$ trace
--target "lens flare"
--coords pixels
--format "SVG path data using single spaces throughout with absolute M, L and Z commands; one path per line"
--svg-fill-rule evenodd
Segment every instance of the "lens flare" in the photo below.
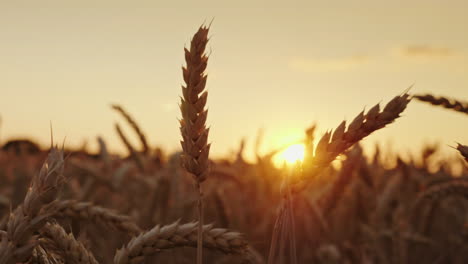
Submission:
M 277 166 L 281 166 L 285 163 L 292 165 L 293 164 L 299 161 L 302 162 L 304 158 L 305 148 L 306 147 L 302 144 L 295 144 L 288 147 L 283 151 L 281 152 L 275 157 L 274 162 Z

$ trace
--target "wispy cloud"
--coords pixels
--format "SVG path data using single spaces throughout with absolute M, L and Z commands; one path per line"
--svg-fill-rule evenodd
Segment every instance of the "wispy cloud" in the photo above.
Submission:
M 398 53 L 403 56 L 407 57 L 422 58 L 437 58 L 453 56 L 456 52 L 456 50 L 446 47 L 441 47 L 426 45 L 409 45 L 398 49 Z
M 360 55 L 356 55 L 354 56 L 339 58 L 318 59 L 312 58 L 303 58 L 299 57 L 293 58 L 289 61 L 289 67 L 295 70 L 307 72 L 321 72 L 340 71 L 344 71 L 351 70 L 368 63 L 370 60 L 370 56 Z

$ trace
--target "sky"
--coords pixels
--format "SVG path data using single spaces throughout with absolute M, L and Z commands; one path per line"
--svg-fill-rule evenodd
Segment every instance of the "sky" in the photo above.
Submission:
M 384 104 L 413 85 L 411 93 L 427 93 L 468 100 L 468 66 L 467 1 L 246 1 L 39 1 L 0 1 L 0 143 L 12 138 L 29 137 L 46 146 L 50 143 L 50 122 L 56 141 L 66 140 L 66 146 L 80 147 L 85 141 L 91 150 L 97 149 L 96 136 L 103 136 L 112 151 L 125 150 L 114 130 L 114 123 L 119 122 L 136 145 L 137 139 L 121 117 L 109 108 L 112 103 L 119 103 L 134 116 L 147 136 L 150 144 L 172 152 L 180 149 L 179 114 L 178 104 L 183 82 L 181 68 L 184 64 L 183 49 L 201 24 L 211 22 L 207 88 L 209 92 L 208 100 L 211 152 L 215 158 L 228 155 L 237 148 L 242 137 L 247 140 L 247 155 L 251 157 L 256 135 L 260 129 L 264 133 L 262 153 L 303 138 L 305 128 L 317 122 L 319 135 L 335 127 L 344 119 L 350 121 L 361 111 L 379 103 Z M 456 142 L 468 142 L 468 120 L 465 115 L 413 101 L 400 119 L 393 124 L 363 140 L 368 150 L 378 143 L 387 150 L 401 152 L 415 152 L 427 143 L 439 142 L 445 150 Z

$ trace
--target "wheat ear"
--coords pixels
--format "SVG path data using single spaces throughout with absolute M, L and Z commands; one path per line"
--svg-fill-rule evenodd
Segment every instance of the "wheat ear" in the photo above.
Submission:
M 422 192 L 417 196 L 412 205 L 408 219 L 408 223 L 415 223 L 420 222 L 424 223 L 423 226 L 427 226 L 427 224 L 432 219 L 428 218 L 433 214 L 431 213 L 425 213 L 420 221 L 416 221 L 419 216 L 420 210 L 424 205 L 427 205 L 429 210 L 428 212 L 432 212 L 434 209 L 435 201 L 439 201 L 447 197 L 452 196 L 460 196 L 468 198 L 468 182 L 464 180 L 453 180 L 441 183 L 433 185 L 426 190 Z M 414 228 L 410 224 L 406 227 L 410 229 Z
M 53 264 L 58 263 L 54 256 L 53 256 L 46 251 L 41 245 L 37 245 L 32 252 L 31 263 L 42 264 Z
M 138 136 L 142 145 L 143 149 L 142 151 L 144 154 L 148 154 L 150 149 L 145 135 L 135 120 L 124 108 L 119 105 L 116 104 L 112 104 L 114 105 L 111 105 L 112 109 L 113 109 L 122 115 L 132 128 Z
M 121 139 L 123 144 L 124 144 L 128 151 L 131 156 L 135 156 L 136 155 L 136 151 L 132 144 L 130 142 L 127 137 L 122 130 L 119 124 L 116 123 L 115 126 L 116 131 L 120 139 Z
M 457 148 L 457 149 L 464 158 L 466 162 L 467 161 L 468 163 L 468 146 L 464 145 L 458 143 Z
M 293 186 L 293 192 L 301 191 L 310 181 L 310 179 L 314 177 L 330 164 L 336 157 L 367 136 L 379 129 L 383 128 L 387 125 L 395 121 L 406 108 L 411 99 L 408 93 L 404 94 L 393 98 L 381 112 L 379 104 L 375 105 L 367 113 L 361 112 L 346 128 L 346 123 L 344 120 L 333 132 L 327 132 L 319 141 L 316 146 L 314 155 L 309 155 L 305 163 L 309 164 L 303 178 L 299 179 Z M 310 149 L 309 153 L 313 153 Z
M 126 147 L 129 153 L 131 158 L 133 158 L 136 163 L 138 167 L 141 171 L 144 171 L 145 167 L 144 163 L 139 154 L 135 149 L 126 136 L 119 125 L 119 124 L 116 123 L 115 126 L 116 131 L 119 137 L 122 141 L 122 142 Z
M 37 238 L 34 232 L 41 228 L 49 215 L 40 212 L 43 207 L 55 200 L 60 187 L 64 180 L 63 174 L 64 164 L 63 152 L 55 148 L 51 149 L 49 154 L 38 175 L 33 177 L 29 188 L 22 204 L 13 211 L 9 217 L 5 234 L 1 236 L 0 247 L 0 263 L 4 264 L 8 264 L 26 261 L 31 256 L 33 248 L 37 245 Z
M 129 216 L 119 214 L 113 210 L 94 205 L 89 202 L 81 202 L 74 200 L 56 200 L 44 208 L 44 212 L 45 212 L 55 218 L 62 218 L 75 219 L 97 223 L 107 227 L 133 235 L 140 233 L 142 231 Z
M 207 77 L 205 70 L 207 66 L 208 57 L 205 53 L 205 49 L 208 42 L 208 37 L 209 27 L 202 26 L 194 35 L 190 46 L 190 50 L 184 49 L 185 53 L 186 67 L 182 67 L 183 73 L 183 78 L 186 86 L 182 86 L 182 96 L 180 106 L 182 117 L 180 121 L 180 127 L 182 138 L 181 144 L 183 149 L 183 154 L 181 158 L 183 167 L 195 177 L 197 189 L 199 194 L 198 199 L 198 213 L 199 221 L 197 255 L 197 264 L 202 264 L 202 256 L 203 242 L 202 238 L 203 234 L 203 194 L 201 184 L 207 177 L 209 170 L 209 162 L 208 158 L 211 145 L 207 143 L 209 131 L 205 124 L 207 117 L 208 111 L 205 107 L 208 94 L 205 88 Z
M 445 182 L 438 184 L 433 185 L 419 195 L 416 199 L 414 203 L 414 209 L 416 209 L 425 202 L 439 200 L 452 195 L 468 197 L 468 181 L 464 180 L 450 180 L 452 181 Z
M 92 253 L 85 248 L 82 243 L 78 242 L 71 233 L 67 235 L 66 231 L 60 226 L 61 225 L 48 223 L 41 229 L 42 240 L 48 240 L 47 243 L 49 244 L 53 244 L 53 247 L 58 251 L 65 261 L 66 263 L 81 264 L 98 264 Z
M 424 94 L 426 95 L 415 95 L 414 98 L 420 101 L 429 103 L 433 105 L 445 107 L 444 108 L 450 109 L 467 114 L 468 114 L 468 102 L 464 102 L 444 97 L 438 97 L 428 94 Z
M 132 264 L 143 263 L 144 258 L 158 253 L 163 250 L 181 247 L 197 247 L 198 243 L 197 235 L 198 223 L 180 224 L 178 221 L 172 224 L 160 227 L 159 225 L 148 231 L 142 233 L 133 239 L 124 247 L 117 251 L 114 260 L 114 264 Z M 204 247 L 222 252 L 226 254 L 237 254 L 244 255 L 248 254 L 248 246 L 241 234 L 220 228 L 214 228 L 210 225 L 204 225 L 203 228 L 204 231 L 203 242 Z

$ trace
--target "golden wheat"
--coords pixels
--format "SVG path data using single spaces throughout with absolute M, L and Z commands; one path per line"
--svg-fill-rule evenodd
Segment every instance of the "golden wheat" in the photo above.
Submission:
M 468 146 L 460 144 L 458 144 L 457 147 L 457 149 L 464 158 L 466 162 L 467 161 L 468 163 Z
M 176 222 L 172 224 L 160 227 L 159 225 L 148 231 L 142 233 L 133 239 L 124 247 L 117 251 L 114 260 L 114 264 L 133 264 L 142 263 L 145 257 L 156 254 L 163 250 L 181 247 L 197 247 L 197 229 L 198 223 L 195 222 L 186 224 L 182 224 Z M 212 225 L 204 225 L 203 240 L 204 247 L 222 252 L 226 254 L 235 254 L 246 255 L 248 252 L 248 246 L 246 242 L 240 234 L 236 232 L 232 232 L 226 229 L 220 228 L 213 228 Z
M 347 127 L 344 120 L 334 131 L 325 133 L 319 141 L 315 149 L 314 155 L 309 155 L 304 165 L 304 177 L 294 184 L 293 189 L 296 192 L 302 190 L 310 181 L 314 177 L 326 167 L 339 155 L 364 138 L 374 132 L 394 122 L 406 108 L 411 99 L 409 93 L 394 97 L 381 112 L 379 104 L 375 105 L 367 113 L 361 112 Z M 310 149 L 308 153 L 313 153 Z
M 10 264 L 9 263 L 23 262 L 29 258 L 33 249 L 37 243 L 36 230 L 41 228 L 49 215 L 40 213 L 41 209 L 46 205 L 55 200 L 60 186 L 64 180 L 63 172 L 64 164 L 63 152 L 55 148 L 52 148 L 38 175 L 34 177 L 24 199 L 23 203 L 17 208 L 13 212 L 10 216 L 7 223 L 5 235 L 2 235 L 0 245 L 0 263 Z
M 41 233 L 42 237 L 40 239 L 44 240 L 48 240 L 46 244 L 53 244 L 54 248 L 59 251 L 66 263 L 81 264 L 98 264 L 92 253 L 87 249 L 85 248 L 83 244 L 79 242 L 74 238 L 73 234 L 67 234 L 66 232 L 60 225 L 48 223 L 42 228 Z
M 205 49 L 208 42 L 208 37 L 209 27 L 202 26 L 194 35 L 190 46 L 190 50 L 184 49 L 185 53 L 186 67 L 183 67 L 183 78 L 186 85 L 182 87 L 182 94 L 180 108 L 182 115 L 180 122 L 180 129 L 183 140 L 181 142 L 183 153 L 181 157 L 183 167 L 195 177 L 197 187 L 199 195 L 198 202 L 199 227 L 198 232 L 197 264 L 202 264 L 202 254 L 203 242 L 202 238 L 203 228 L 203 192 L 200 184 L 206 179 L 209 171 L 209 157 L 210 144 L 208 144 L 208 138 L 209 130 L 205 125 L 208 113 L 205 107 L 208 95 L 207 91 L 204 91 L 207 79 L 205 72 L 207 65 L 208 57 L 205 53 Z
M 463 113 L 468 114 L 468 103 L 444 97 L 438 97 L 428 94 L 424 95 L 415 95 L 414 98 L 420 101 L 429 103 L 433 105 L 440 106 L 444 107 L 445 108 L 454 110 Z
M 138 234 L 142 230 L 130 218 L 129 216 L 119 214 L 112 210 L 94 205 L 89 202 L 81 202 L 74 200 L 57 200 L 44 207 L 43 211 L 55 218 L 77 219 L 77 220 L 90 222 L 99 224 L 103 226 L 124 232 L 131 235 Z
M 138 136 L 142 145 L 142 152 L 147 155 L 150 149 L 150 148 L 145 135 L 135 120 L 122 106 L 116 104 L 112 104 L 114 105 L 111 105 L 112 109 L 113 109 L 122 115 L 126 120 Z

